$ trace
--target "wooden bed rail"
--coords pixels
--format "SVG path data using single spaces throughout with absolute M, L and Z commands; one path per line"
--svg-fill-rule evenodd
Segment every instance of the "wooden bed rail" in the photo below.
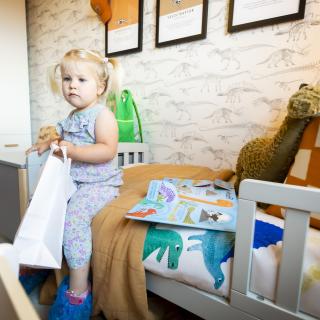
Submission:
M 303 268 L 304 252 L 307 233 L 309 226 L 310 212 L 320 212 L 320 189 L 304 187 L 248 179 L 241 182 L 239 194 L 239 207 L 237 221 L 234 261 L 233 269 L 230 304 L 234 307 L 238 308 L 262 319 L 272 319 L 275 315 L 278 320 L 281 313 L 281 319 L 316 319 L 300 312 L 299 313 L 300 298 L 303 274 Z M 275 304 L 267 299 L 258 299 L 256 295 L 251 293 L 249 288 L 252 257 L 256 207 L 257 202 L 280 205 L 287 208 L 285 220 L 281 260 L 277 284 Z M 273 313 L 277 310 L 277 315 Z

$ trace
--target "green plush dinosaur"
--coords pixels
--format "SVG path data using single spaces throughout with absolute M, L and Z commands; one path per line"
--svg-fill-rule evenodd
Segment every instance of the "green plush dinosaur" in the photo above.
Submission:
M 236 178 L 235 188 L 238 192 L 240 182 L 244 179 L 248 178 L 276 182 L 283 182 L 293 161 L 305 128 L 312 118 L 320 115 L 320 86 L 305 86 L 291 96 L 287 107 L 288 113 L 276 134 L 270 138 L 264 137 L 255 139 L 244 145 L 240 151 L 236 167 Z

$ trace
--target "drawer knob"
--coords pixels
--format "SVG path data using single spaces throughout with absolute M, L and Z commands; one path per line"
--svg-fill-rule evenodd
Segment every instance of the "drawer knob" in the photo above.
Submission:
M 17 147 L 20 145 L 18 144 L 5 144 L 4 146 L 9 148 L 12 147 Z

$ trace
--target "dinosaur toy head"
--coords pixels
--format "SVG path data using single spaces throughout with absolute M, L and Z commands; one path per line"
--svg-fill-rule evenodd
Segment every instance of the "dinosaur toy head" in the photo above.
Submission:
M 320 86 L 313 86 L 309 85 L 303 87 L 298 91 L 294 94 L 291 97 L 288 104 L 288 116 L 292 118 L 301 119 L 311 117 L 320 116 Z

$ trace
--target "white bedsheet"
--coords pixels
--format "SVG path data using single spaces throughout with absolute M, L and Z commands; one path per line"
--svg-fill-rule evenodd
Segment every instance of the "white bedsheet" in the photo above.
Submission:
M 228 297 L 230 289 L 231 270 L 233 258 L 229 257 L 225 262 L 220 263 L 220 267 L 224 277 L 221 284 L 221 274 L 217 262 L 210 262 L 203 252 L 203 246 L 207 246 L 206 250 L 213 250 L 212 241 L 206 243 L 203 238 L 207 230 L 156 224 L 156 229 L 167 230 L 170 232 L 159 233 L 157 241 L 166 243 L 166 237 L 171 237 L 177 233 L 181 236 L 183 247 L 179 258 L 172 251 L 169 259 L 169 246 L 160 260 L 158 255 L 161 249 L 159 248 L 154 251 L 144 259 L 144 265 L 147 270 L 160 275 L 164 277 L 174 279 L 208 292 L 221 296 Z M 319 301 L 320 293 L 320 231 L 310 228 L 308 236 L 304 267 L 304 278 L 302 290 L 300 310 L 320 318 L 320 305 Z M 276 281 L 281 252 L 282 241 L 277 241 L 266 246 L 261 246 L 253 251 L 252 268 L 250 287 L 252 291 L 268 299 L 273 300 L 276 286 Z M 262 221 L 267 222 L 278 227 L 283 228 L 283 220 L 265 214 L 261 211 L 257 211 L 256 219 Z M 173 269 L 168 268 L 168 258 L 172 266 L 175 265 Z M 176 260 L 176 264 L 172 264 L 172 260 Z M 218 251 L 213 260 L 217 259 Z M 220 277 L 220 282 L 216 280 Z M 279 228 L 275 231 L 281 231 Z

